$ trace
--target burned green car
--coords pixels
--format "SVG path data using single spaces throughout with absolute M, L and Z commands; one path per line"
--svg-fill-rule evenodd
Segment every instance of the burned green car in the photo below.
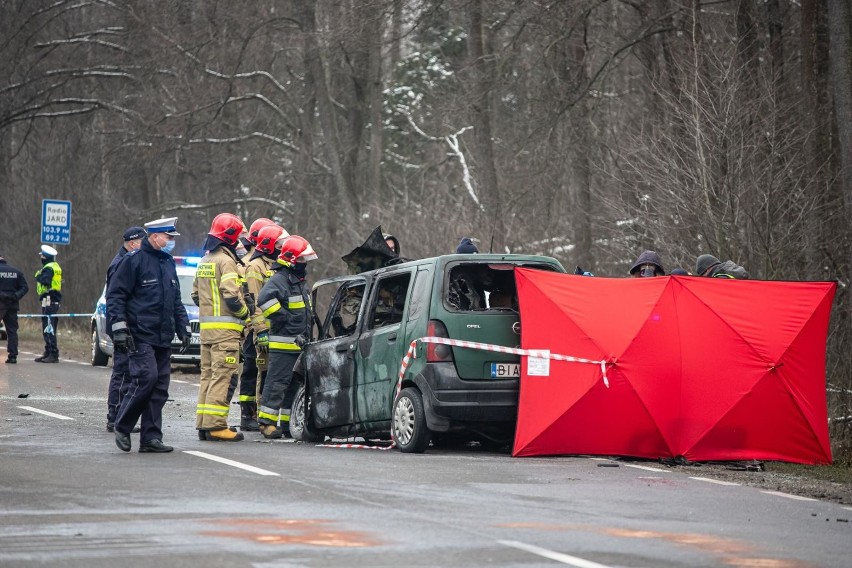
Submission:
M 417 343 L 416 357 L 410 361 L 398 389 L 400 365 L 412 341 L 427 336 L 440 337 L 514 347 L 520 344 L 520 326 L 514 268 L 519 267 L 565 272 L 557 260 L 540 256 L 479 254 L 444 256 L 408 262 L 359 274 L 320 281 L 313 286 L 314 324 L 313 341 L 305 346 L 293 377 L 300 386 L 293 405 L 289 430 L 296 440 L 315 442 L 328 437 L 341 438 L 357 436 L 374 439 L 393 439 L 403 452 L 424 452 L 432 438 L 465 432 L 496 440 L 510 438 L 515 425 L 520 373 L 519 356 L 446 345 Z

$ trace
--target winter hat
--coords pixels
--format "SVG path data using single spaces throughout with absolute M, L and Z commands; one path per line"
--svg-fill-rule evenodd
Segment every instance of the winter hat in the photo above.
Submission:
M 633 266 L 630 269 L 628 273 L 632 275 L 640 269 L 643 264 L 652 264 L 658 269 L 661 274 L 665 274 L 665 270 L 662 264 L 662 262 L 658 254 L 653 251 L 644 251 L 637 259 Z
M 472 241 L 470 237 L 465 237 L 461 239 L 459 244 L 456 249 L 456 254 L 477 254 L 480 252 L 476 246 Z
M 720 260 L 714 256 L 709 254 L 703 254 L 697 258 L 695 274 L 698 276 L 703 276 L 706 271 L 712 267 L 722 263 Z
M 147 234 L 144 228 L 139 226 L 135 226 L 127 229 L 123 234 L 123 239 L 125 242 L 142 238 Z

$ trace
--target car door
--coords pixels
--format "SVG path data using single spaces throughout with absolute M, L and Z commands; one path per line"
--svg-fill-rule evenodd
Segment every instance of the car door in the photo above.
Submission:
M 364 317 L 358 343 L 357 361 L 360 367 L 356 384 L 355 419 L 366 430 L 381 430 L 388 427 L 391 416 L 392 399 L 401 361 L 408 347 L 404 340 L 408 299 L 414 269 L 386 274 L 378 278 L 371 288 L 368 303 L 363 313 Z
M 305 372 L 310 392 L 312 424 L 319 429 L 343 426 L 353 423 L 354 394 L 353 389 L 356 366 L 355 355 L 357 334 L 361 306 L 355 302 L 359 290 L 362 298 L 366 283 L 364 279 L 344 279 L 319 282 L 313 289 L 316 340 L 307 346 L 305 353 Z M 345 319 L 346 326 L 340 324 Z

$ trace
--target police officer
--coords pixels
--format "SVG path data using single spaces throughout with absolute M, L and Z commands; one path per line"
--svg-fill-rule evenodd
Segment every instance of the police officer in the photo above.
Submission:
M 36 289 L 41 304 L 43 337 L 45 344 L 44 354 L 34 360 L 38 363 L 57 363 L 59 353 L 56 332 L 58 325 L 58 318 L 50 316 L 58 313 L 62 297 L 61 293 L 62 281 L 62 271 L 60 265 L 54 260 L 58 253 L 53 247 L 41 245 L 40 256 L 43 267 L 35 273 Z
M 241 346 L 241 363 L 239 375 L 235 374 L 231 377 L 227 399 L 231 401 L 239 383 L 240 391 L 239 399 L 241 411 L 241 418 L 240 429 L 244 431 L 259 431 L 256 419 L 256 383 L 258 371 L 256 361 L 257 354 L 254 345 L 254 338 L 251 326 L 247 326 L 244 331 L 244 335 Z M 254 221 L 248 231 L 240 236 L 235 250 L 238 257 L 246 269 L 255 249 L 258 234 L 261 228 L 276 225 L 272 220 L 265 218 L 259 218 Z M 243 296 L 249 295 L 250 291 L 247 281 L 244 277 L 241 281 Z M 252 300 L 257 297 L 255 293 Z
M 251 316 L 251 321 L 243 345 L 244 359 L 240 382 L 241 431 L 259 431 L 257 419 L 257 402 L 258 384 L 262 385 L 266 375 L 268 358 L 268 324 L 261 310 L 257 306 Z M 252 237 L 254 250 L 246 267 L 245 276 L 249 294 L 255 302 L 263 286 L 272 274 L 272 266 L 276 264 L 281 245 L 288 234 L 282 227 L 273 224 L 264 226 Z
M 7 364 L 17 364 L 18 346 L 18 318 L 19 300 L 28 292 L 29 288 L 22 271 L 8 264 L 4 256 L 0 253 L 0 320 L 5 326 L 7 337 Z
M 128 363 L 127 351 L 114 350 L 113 359 L 113 368 L 108 387 L 107 431 L 113 432 L 116 413 L 122 399 L 126 393 L 129 386 Z M 106 275 L 106 286 L 109 287 L 110 281 L 119 263 L 128 253 L 139 249 L 143 238 L 146 234 L 144 227 L 134 226 L 126 230 L 123 235 L 123 244 L 120 248 L 108 267 Z M 106 331 L 112 338 L 111 323 L 107 317 L 106 324 Z M 135 427 L 133 431 L 138 431 Z
M 310 303 L 305 282 L 307 262 L 318 258 L 310 244 L 301 236 L 291 235 L 284 240 L 278 260 L 278 268 L 261 290 L 258 301 L 263 314 L 270 322 L 270 330 L 268 338 L 269 366 L 258 411 L 258 421 L 264 438 L 280 438 L 283 434 L 277 426 L 280 415 L 283 422 L 289 422 L 289 409 L 285 406 L 290 390 L 293 368 L 310 333 Z
M 162 408 L 167 400 L 170 374 L 171 343 L 176 333 L 182 341 L 182 353 L 189 347 L 191 335 L 189 320 L 182 302 L 175 264 L 171 255 L 178 233 L 175 227 L 176 217 L 156 220 L 145 224 L 148 236 L 142 242 L 139 250 L 127 253 L 124 259 L 119 262 L 110 280 L 106 297 L 108 318 L 112 323 L 113 342 L 116 350 L 127 352 L 130 386 L 118 409 L 114 425 L 116 446 L 126 452 L 131 450 L 130 432 L 141 416 L 140 452 L 165 453 L 174 449 L 162 443 Z
M 199 308 L 201 352 L 201 374 L 196 416 L 196 427 L 199 432 L 199 438 L 214 441 L 239 441 L 244 439 L 243 435 L 230 429 L 227 422 L 229 407 L 228 393 L 232 375 L 237 373 L 241 336 L 250 310 L 245 301 L 241 286 L 243 266 L 236 254 L 236 247 L 240 235 L 245 229 L 241 219 L 234 214 L 224 213 L 214 217 L 204 248 L 208 252 L 197 266 L 192 295 Z

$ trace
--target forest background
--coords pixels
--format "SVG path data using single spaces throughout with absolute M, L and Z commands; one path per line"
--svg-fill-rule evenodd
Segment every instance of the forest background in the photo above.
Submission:
M 90 312 L 102 288 L 104 273 L 126 227 L 164 216 L 179 216 L 177 254 L 197 254 L 214 214 L 236 212 L 248 223 L 262 215 L 309 239 L 319 255 L 311 279 L 344 272 L 341 258 L 379 224 L 401 240 L 403 256 L 417 258 L 452 252 L 461 236 L 478 237 L 480 250 L 543 254 L 602 276 L 623 276 L 642 249 L 659 251 L 666 268 L 693 268 L 697 255 L 708 252 L 744 265 L 755 279 L 839 281 L 829 338 L 828 379 L 830 427 L 836 457 L 849 458 L 852 446 L 852 109 L 852 8 L 847 0 L 1 0 L 0 5 L 0 252 L 30 275 L 37 269 L 42 198 L 73 201 L 71 244 L 60 247 L 66 311 Z M 35 293 L 29 294 L 21 309 L 36 312 Z M 710 363 L 725 368 L 723 355 Z

